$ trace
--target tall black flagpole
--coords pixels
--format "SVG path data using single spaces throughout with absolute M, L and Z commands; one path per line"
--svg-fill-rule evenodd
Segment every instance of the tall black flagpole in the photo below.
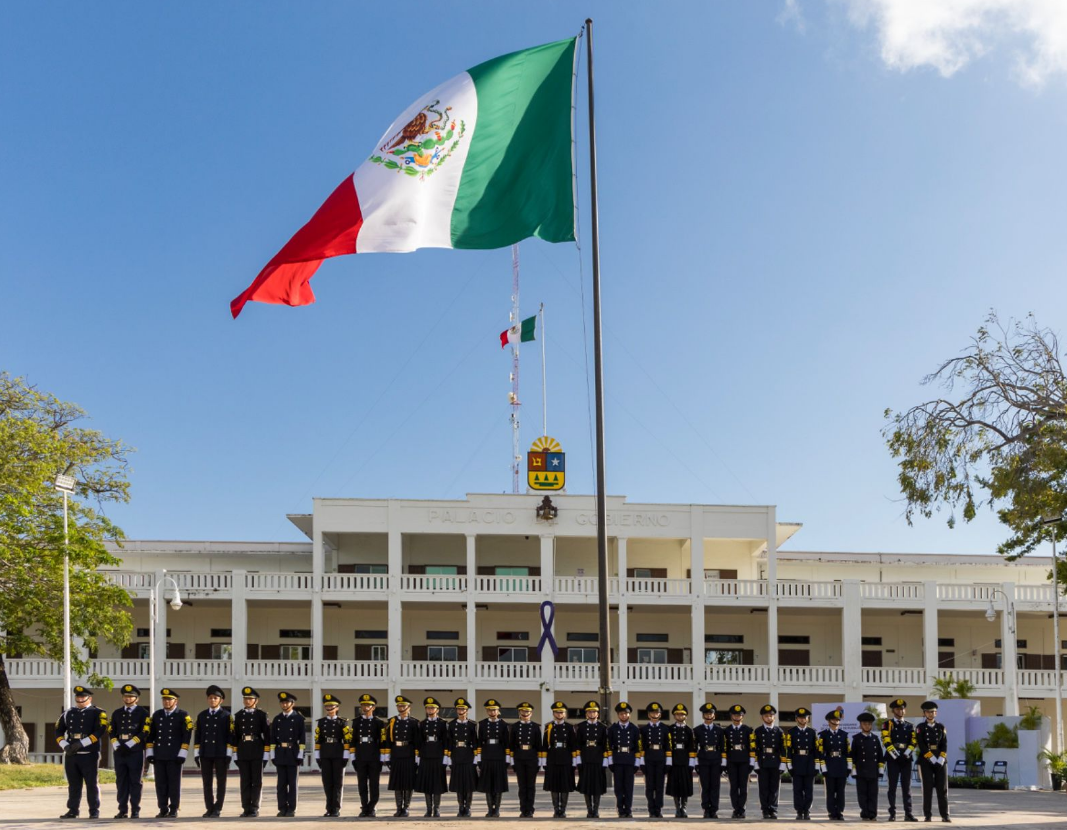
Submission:
M 609 623 L 607 538 L 606 533 L 606 486 L 604 438 L 604 408 L 601 317 L 597 187 L 593 65 L 592 20 L 586 19 L 588 79 L 589 141 L 591 205 L 594 341 L 596 444 L 596 495 L 598 567 L 600 678 L 601 713 L 604 720 L 608 720 L 611 704 L 611 647 Z

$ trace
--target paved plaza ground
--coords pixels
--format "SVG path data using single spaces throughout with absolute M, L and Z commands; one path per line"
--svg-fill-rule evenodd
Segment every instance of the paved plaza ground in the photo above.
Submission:
M 548 794 L 538 790 L 537 818 L 519 820 L 514 789 L 504 799 L 501 819 L 485 819 L 484 796 L 476 799 L 473 819 L 456 820 L 455 795 L 444 796 L 441 819 L 423 819 L 424 803 L 419 793 L 414 796 L 410 819 L 393 819 L 394 805 L 391 793 L 383 791 L 378 819 L 356 819 L 359 803 L 354 774 L 346 776 L 345 800 L 341 819 L 323 819 L 324 799 L 316 774 L 302 774 L 297 818 L 276 818 L 275 777 L 267 775 L 260 819 L 241 819 L 237 776 L 231 776 L 222 819 L 200 819 L 204 809 L 199 776 L 184 777 L 182 809 L 178 821 L 151 818 L 157 811 L 151 782 L 147 782 L 141 813 L 148 816 L 137 823 L 158 826 L 179 824 L 187 828 L 205 828 L 251 822 L 292 827 L 322 825 L 341 821 L 365 823 L 384 822 L 453 829 L 474 822 L 487 825 L 527 823 L 539 826 L 581 827 L 606 822 L 630 827 L 683 822 L 675 818 L 651 821 L 645 817 L 642 781 L 637 781 L 635 819 L 615 819 L 614 801 L 610 793 L 603 799 L 600 821 L 586 820 L 583 802 L 577 794 L 572 795 L 568 820 L 553 819 Z M 1063 828 L 1067 823 L 1067 797 L 1063 793 L 953 790 L 949 790 L 953 825 L 968 827 Z M 0 824 L 5 828 L 84 827 L 88 811 L 83 802 L 81 820 L 60 822 L 57 817 L 65 811 L 66 789 L 54 788 L 0 791 Z M 793 822 L 786 798 L 779 812 L 783 818 L 775 822 L 760 820 L 754 785 L 750 790 L 747 821 L 741 823 L 725 818 L 713 823 L 699 818 L 699 798 L 689 802 L 691 816 L 685 823 L 722 824 L 764 827 L 811 827 L 813 822 L 829 824 L 821 810 L 821 794 L 817 790 L 812 822 Z M 101 814 L 106 820 L 92 824 L 127 825 L 131 823 L 109 819 L 116 812 L 115 785 L 103 785 Z M 849 790 L 845 824 L 871 826 L 858 820 L 854 790 Z M 886 821 L 884 789 L 880 804 L 882 822 Z M 783 787 L 783 795 L 791 796 L 791 791 Z M 911 826 L 898 822 L 893 827 Z M 935 816 L 934 825 L 943 826 Z M 728 807 L 719 816 L 730 814 Z

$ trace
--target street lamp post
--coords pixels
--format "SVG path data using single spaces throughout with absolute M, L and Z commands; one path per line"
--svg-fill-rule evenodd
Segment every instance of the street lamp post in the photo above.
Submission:
M 158 621 L 158 593 L 161 586 L 168 581 L 174 586 L 174 594 L 170 604 L 171 608 L 176 611 L 180 610 L 182 603 L 177 582 L 171 577 L 165 575 L 167 571 L 163 570 L 164 576 L 153 587 L 150 597 L 150 623 L 149 630 L 150 642 L 149 693 L 150 707 L 154 705 L 156 686 L 156 644 L 155 639 L 156 625 Z
M 1054 593 L 1053 598 L 1054 649 L 1056 707 L 1056 733 L 1057 737 L 1055 751 L 1063 752 L 1064 732 L 1062 722 L 1063 711 L 1062 684 L 1061 646 L 1058 609 L 1059 603 L 1058 573 L 1056 543 L 1056 530 L 1055 525 L 1063 521 L 1064 515 L 1041 519 L 1041 524 L 1049 527 L 1052 539 L 1052 572 Z
M 64 646 L 64 681 L 63 685 L 64 693 L 64 712 L 72 707 L 71 690 L 71 676 L 72 672 L 71 659 L 70 591 L 69 568 L 68 496 L 74 493 L 76 481 L 74 477 L 67 475 L 61 474 L 56 477 L 54 485 L 56 490 L 62 492 L 63 496 L 64 534 L 64 590 L 63 594 Z
M 1004 598 L 1006 619 L 1008 626 L 1008 633 L 1012 643 L 1015 643 L 1017 637 L 1016 630 L 1016 617 L 1014 604 L 1003 590 L 995 587 L 989 596 L 989 605 L 985 614 L 986 620 L 993 623 L 996 619 L 996 611 L 993 604 L 994 597 L 999 594 Z M 1012 682 L 1010 686 L 1012 690 L 1008 703 L 1006 714 L 1010 715 L 1019 713 L 1018 692 L 1018 664 L 1016 658 L 1009 670 L 1007 666 L 1004 668 L 1011 671 Z

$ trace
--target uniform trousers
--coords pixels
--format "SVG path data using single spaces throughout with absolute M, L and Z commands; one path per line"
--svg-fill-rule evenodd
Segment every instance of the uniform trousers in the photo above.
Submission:
M 659 814 L 663 808 L 665 784 L 666 766 L 664 761 L 646 761 L 643 767 L 645 780 L 646 798 L 649 815 L 654 816 Z
M 239 771 L 242 808 L 244 812 L 258 811 L 260 806 L 262 791 L 263 769 L 263 762 L 259 760 L 237 760 L 237 766 Z
M 618 811 L 624 813 L 631 812 L 633 807 L 633 797 L 635 774 L 635 765 L 614 764 L 612 768 L 613 774 L 613 787 Z
M 730 797 L 732 810 L 743 813 L 746 808 L 748 793 L 748 781 L 751 767 L 747 760 L 742 762 L 727 762 L 727 769 L 730 788 Z
M 939 812 L 942 818 L 947 818 L 949 815 L 947 793 L 947 772 L 945 767 L 941 765 L 933 765 L 924 761 L 920 763 L 920 777 L 922 782 L 923 796 L 923 809 L 925 817 L 932 817 L 932 795 L 936 790 Z
M 298 782 L 298 776 L 299 766 L 295 764 L 277 765 L 277 783 L 276 787 L 279 812 L 295 812 L 297 804 Z
M 114 754 L 114 767 L 116 775 L 117 793 L 117 801 L 120 812 L 124 813 L 128 811 L 128 807 L 136 811 L 140 808 L 143 789 L 143 776 L 145 756 L 143 751 L 131 752 L 125 755 Z
M 343 758 L 334 758 L 330 759 L 320 758 L 319 763 L 322 783 L 326 799 L 326 812 L 339 812 L 342 804 L 344 776 L 347 764 L 347 760 Z
M 801 774 L 794 771 L 790 774 L 792 779 L 794 808 L 797 812 L 806 814 L 810 812 L 813 802 L 815 773 L 807 773 Z
M 845 800 L 847 777 L 832 777 L 824 774 L 824 780 L 826 792 L 826 806 L 827 812 L 830 817 L 834 817 L 843 815 L 845 804 Z
M 375 809 L 380 797 L 380 777 L 382 769 L 382 763 L 375 761 L 353 761 L 353 765 L 356 771 L 362 809 L 369 811 Z
M 778 809 L 781 773 L 778 768 L 761 768 L 757 771 L 760 805 L 763 815 L 776 814 Z
M 230 756 L 212 757 L 206 757 L 201 755 L 199 759 L 205 805 L 207 810 L 221 810 L 225 799 L 227 780 L 227 773 L 230 763 Z
M 539 768 L 537 759 L 515 759 L 514 764 L 514 769 L 517 781 L 519 806 L 522 813 L 533 812 L 534 808 L 536 789 L 536 781 Z
M 861 818 L 876 818 L 878 811 L 878 785 L 880 780 L 876 777 L 870 778 L 856 777 L 857 800 Z
M 911 787 L 913 763 L 912 759 L 903 757 L 895 759 L 890 756 L 886 759 L 886 769 L 888 777 L 888 814 L 893 818 L 896 814 L 896 790 L 899 782 L 902 795 L 903 807 L 905 815 L 912 815 L 913 811 Z
M 158 806 L 160 810 L 176 810 L 180 807 L 181 793 L 181 775 L 184 764 L 184 759 L 170 760 L 158 760 L 154 760 L 155 773 L 155 787 Z
M 722 766 L 718 764 L 711 764 L 699 763 L 697 768 L 701 789 L 701 807 L 705 811 L 717 812 L 719 808 Z
M 99 763 L 100 756 L 94 752 L 68 754 L 64 758 L 64 766 L 68 783 L 68 792 L 67 809 L 75 813 L 79 812 L 82 795 L 82 788 L 84 783 L 87 802 L 90 814 L 98 814 L 100 807 L 100 794 L 98 781 Z

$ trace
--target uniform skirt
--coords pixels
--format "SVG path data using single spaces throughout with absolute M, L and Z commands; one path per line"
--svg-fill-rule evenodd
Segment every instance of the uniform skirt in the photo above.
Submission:
M 506 760 L 483 760 L 480 765 L 480 771 L 478 776 L 477 791 L 483 793 L 506 793 L 509 789 Z
M 478 780 L 477 771 L 473 762 L 457 763 L 453 762 L 450 768 L 451 770 L 449 786 L 449 791 L 462 795 L 469 795 L 477 790 Z
M 666 794 L 673 797 L 687 798 L 692 796 L 694 791 L 693 780 L 693 768 L 689 766 L 687 758 L 671 762 L 672 766 L 666 769 Z
M 606 791 L 606 771 L 601 761 L 582 763 L 578 768 L 578 775 L 577 790 L 584 795 L 603 795 Z
M 446 772 L 442 759 L 438 758 L 428 759 L 422 758 L 417 766 L 414 790 L 419 793 L 430 794 L 440 794 L 448 791 Z
M 405 759 L 397 759 L 393 758 L 389 761 L 390 767 L 388 790 L 410 791 L 415 788 L 416 772 L 415 758 Z
M 567 793 L 575 791 L 576 787 L 575 782 L 574 768 L 572 762 L 555 764 L 550 761 L 546 764 L 543 785 L 543 790 L 558 793 Z

